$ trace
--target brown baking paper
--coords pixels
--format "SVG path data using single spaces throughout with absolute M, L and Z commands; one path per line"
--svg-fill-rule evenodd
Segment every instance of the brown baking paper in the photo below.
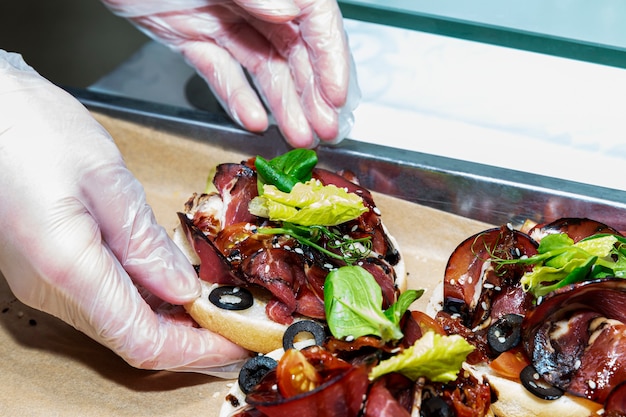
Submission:
M 2 277 L 0 286 L 0 415 L 5 416 L 216 416 L 226 393 L 233 382 L 198 374 L 139 370 L 131 367 L 113 353 L 64 323 L 44 313 L 31 309 L 16 300 Z M 94 114 L 115 139 L 130 169 L 145 187 L 148 201 L 153 208 L 158 222 L 170 232 L 177 223 L 176 213 L 192 193 L 203 191 L 210 168 L 221 162 L 238 162 L 250 156 L 244 153 L 236 154 L 219 149 L 209 144 L 171 135 L 148 127 Z M 457 244 L 470 235 L 484 229 L 488 225 L 382 195 L 375 195 L 375 200 L 392 235 L 397 239 L 406 263 L 410 288 L 424 288 L 428 291 L 415 305 L 423 309 L 434 287 L 441 280 L 448 257 Z

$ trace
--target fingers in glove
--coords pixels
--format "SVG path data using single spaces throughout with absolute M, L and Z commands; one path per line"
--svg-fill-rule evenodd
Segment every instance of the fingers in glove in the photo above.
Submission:
M 302 37 L 308 46 L 311 62 L 323 97 L 333 106 L 339 108 L 345 104 L 348 92 L 350 69 L 350 54 L 341 14 L 336 0 L 295 0 L 301 11 L 298 20 Z
M 253 132 L 261 132 L 266 130 L 269 123 L 266 111 L 256 93 L 249 83 L 240 65 L 228 52 L 209 41 L 198 42 L 194 41 L 181 44 L 179 49 L 189 63 L 195 67 L 200 75 L 205 79 L 217 99 L 233 120 L 246 129 Z
M 299 15 L 300 11 L 299 7 L 291 0 L 275 0 L 271 1 L 263 0 L 234 0 L 235 3 L 257 18 L 272 23 L 284 23 L 290 21 Z
M 216 37 L 216 41 L 197 41 L 180 43 L 178 48 L 189 62 L 196 67 L 209 83 L 219 99 L 226 104 L 227 111 L 244 127 L 253 131 L 261 131 L 268 126 L 261 123 L 261 115 L 267 117 L 261 103 L 241 69 L 241 65 L 248 70 L 287 141 L 294 147 L 311 147 L 315 142 L 314 135 L 303 109 L 288 63 L 254 27 L 238 19 L 232 26 L 226 26 L 223 31 L 212 31 L 211 35 Z M 216 23 L 210 18 L 206 24 Z M 226 49 L 218 48 L 218 44 L 223 45 Z M 273 26 L 265 22 L 268 28 Z M 262 119 L 266 124 L 268 119 Z
M 83 178 L 84 183 L 89 184 L 89 188 L 84 190 L 86 206 L 99 225 L 103 238 L 135 283 L 142 286 L 160 298 L 173 304 L 181 304 L 189 302 L 198 297 L 201 291 L 197 276 L 192 266 L 169 236 L 164 228 L 156 222 L 152 210 L 146 201 L 143 188 L 134 176 L 121 164 L 108 165 L 87 171 Z

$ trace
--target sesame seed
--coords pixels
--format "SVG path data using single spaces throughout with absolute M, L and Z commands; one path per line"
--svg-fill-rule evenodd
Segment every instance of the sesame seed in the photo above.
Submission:
M 498 337 L 498 341 L 503 344 L 506 342 L 506 338 L 502 336 L 500 337 Z
M 596 382 L 592 380 L 589 380 L 588 383 L 589 388 L 592 388 L 590 389 L 595 390 L 597 386 Z
M 324 266 L 324 268 L 328 269 L 332 269 L 333 267 L 333 265 L 329 263 L 326 263 L 322 266 Z
M 506 226 L 509 230 L 513 230 L 513 227 L 511 223 L 510 222 L 506 224 Z
M 502 290 L 500 286 L 495 286 L 494 289 L 496 291 L 500 291 Z
M 373 210 L 375 214 L 380 215 L 381 215 L 381 211 L 377 208 L 379 207 L 374 207 Z
M 581 360 L 579 359 L 577 359 L 574 364 L 574 369 L 579 369 L 581 365 Z
M 270 269 L 270 268 L 269 264 L 266 264 L 264 270 L 265 273 L 269 273 Z
M 481 301 L 481 306 L 483 310 L 487 310 L 488 307 L 486 302 L 484 300 L 482 303 Z
M 357 226 L 356 224 L 352 226 L 351 231 L 354 232 L 358 229 L 358 224 Z
M 346 336 L 345 340 L 348 342 L 352 342 L 354 340 L 354 336 L 350 335 Z
M 485 282 L 483 286 L 486 289 L 493 289 L 494 287 L 494 285 L 490 283 Z
M 292 248 L 288 245 L 284 245 L 283 248 L 288 251 L 292 250 L 290 249 Z
M 455 285 L 455 283 L 456 283 L 454 279 L 451 279 L 450 281 L 450 285 Z
M 303 248 L 297 247 L 294 251 L 299 254 L 303 254 L 305 252 L 301 249 Z

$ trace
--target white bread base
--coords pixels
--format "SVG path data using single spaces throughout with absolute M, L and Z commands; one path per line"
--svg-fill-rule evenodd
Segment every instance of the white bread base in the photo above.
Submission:
M 265 353 L 281 348 L 283 335 L 288 326 L 270 320 L 266 314 L 266 306 L 272 296 L 262 289 L 249 289 L 253 295 L 253 304 L 250 308 L 243 310 L 226 310 L 214 305 L 208 298 L 211 291 L 220 285 L 202 281 L 202 296 L 193 302 L 185 305 L 186 310 L 200 326 L 219 334 L 250 351 Z
M 495 416 L 502 417 L 555 417 L 559 416 L 576 417 L 588 417 L 596 415 L 603 407 L 599 404 L 586 399 L 569 395 L 565 395 L 555 400 L 544 400 L 537 397 L 524 388 L 521 384 L 516 381 L 501 377 L 492 372 L 486 364 L 478 367 L 473 367 L 477 374 L 487 379 L 499 398 L 491 406 L 491 410 Z

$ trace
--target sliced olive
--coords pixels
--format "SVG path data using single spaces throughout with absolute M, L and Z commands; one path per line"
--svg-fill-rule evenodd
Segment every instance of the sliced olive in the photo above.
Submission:
M 532 365 L 529 365 L 524 368 L 520 374 L 520 379 L 523 386 L 530 392 L 539 398 L 546 400 L 555 400 L 559 398 L 564 394 L 563 390 L 550 384 L 538 374 Z
M 321 346 L 324 342 L 326 338 L 326 333 L 324 327 L 318 322 L 311 320 L 302 320 L 295 322 L 288 327 L 283 336 L 283 347 L 285 351 L 291 348 L 294 348 L 294 339 L 301 333 L 310 333 L 315 340 L 315 344 Z
M 238 383 L 241 390 L 247 395 L 263 378 L 267 373 L 276 368 L 277 364 L 277 361 L 270 357 L 264 355 L 260 355 L 252 358 L 245 362 L 240 371 L 238 379 Z
M 497 352 L 500 353 L 507 351 L 519 344 L 521 337 L 521 325 L 523 318 L 523 316 L 516 314 L 508 314 L 501 317 L 489 327 L 487 336 L 488 342 L 492 349 Z
M 420 409 L 420 417 L 454 417 L 455 414 L 449 405 L 440 397 L 430 397 L 430 398 L 423 400 Z
M 209 295 L 209 300 L 217 307 L 227 310 L 244 310 L 251 307 L 253 304 L 253 297 L 250 291 L 244 288 L 231 286 L 219 286 L 213 289 Z

